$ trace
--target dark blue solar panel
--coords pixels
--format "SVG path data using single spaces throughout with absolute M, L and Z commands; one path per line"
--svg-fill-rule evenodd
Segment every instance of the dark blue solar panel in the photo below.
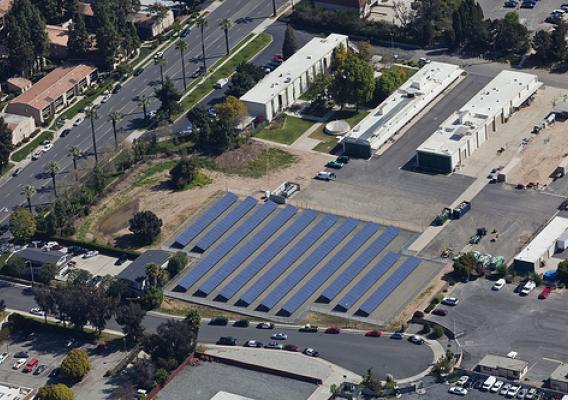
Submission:
M 268 287 L 280 276 L 316 242 L 323 235 L 334 225 L 339 217 L 332 215 L 325 215 L 321 221 L 296 243 L 296 245 L 283 255 L 281 259 L 241 296 L 240 301 L 249 305 Z
M 300 288 L 294 296 L 286 302 L 282 309 L 286 312 L 291 315 L 324 283 L 360 248 L 361 248 L 370 237 L 378 231 L 378 225 L 371 223 L 367 223 L 348 243 L 344 245 L 342 249 L 323 267 L 304 285 Z
M 396 263 L 400 257 L 399 255 L 393 252 L 389 252 L 376 264 L 372 268 L 363 278 L 359 280 L 345 296 L 339 301 L 338 306 L 343 309 L 346 310 L 350 309 L 383 275 Z
M 246 236 L 260 224 L 267 217 L 278 207 L 275 203 L 268 201 L 263 205 L 246 220 L 219 245 L 179 282 L 177 286 L 187 291 L 191 287 L 209 271 L 227 254 Z
M 282 233 L 260 254 L 252 261 L 230 282 L 221 290 L 219 295 L 227 300 L 231 298 L 248 282 L 273 259 L 316 218 L 317 213 L 311 210 L 306 210 L 295 220 L 293 224 Z
M 370 296 L 359 308 L 359 312 L 364 314 L 369 315 L 400 285 L 418 266 L 420 264 L 420 260 L 414 257 L 410 257 L 374 292 Z
M 386 246 L 399 234 L 399 229 L 394 227 L 388 227 L 367 249 L 355 259 L 353 263 L 348 266 L 322 293 L 322 297 L 330 301 L 334 299 L 346 286 L 356 278 L 365 267 L 367 265 L 379 254 L 383 251 Z
M 220 221 L 202 238 L 198 241 L 195 247 L 203 252 L 209 248 L 227 232 L 232 227 L 251 210 L 252 210 L 257 203 L 255 199 L 251 197 L 247 197 L 232 210 Z
M 324 241 L 296 268 L 276 287 L 262 300 L 261 305 L 270 310 L 288 293 L 314 268 L 337 246 L 343 241 L 346 236 L 356 228 L 358 222 L 353 219 L 348 219 Z
M 220 267 L 215 272 L 204 284 L 199 287 L 199 291 L 204 295 L 208 295 L 224 280 L 232 273 L 249 257 L 261 246 L 291 218 L 296 213 L 297 209 L 291 206 L 287 206 L 265 225 L 266 226 L 249 240 L 228 260 Z
M 232 193 L 228 193 L 221 198 L 213 205 L 189 227 L 182 233 L 176 237 L 175 244 L 182 247 L 186 246 L 226 210 L 234 203 L 237 201 L 238 197 Z

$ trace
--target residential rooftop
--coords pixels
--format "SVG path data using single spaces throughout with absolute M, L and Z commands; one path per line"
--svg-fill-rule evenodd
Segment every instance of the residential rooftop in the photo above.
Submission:
M 63 47 L 67 47 L 69 36 L 69 30 L 65 27 L 54 25 L 46 25 L 46 30 L 48 37 L 49 43 L 55 45 Z
M 136 282 L 140 279 L 146 277 L 146 267 L 150 264 L 155 264 L 160 266 L 166 262 L 170 255 L 168 252 L 160 250 L 148 250 L 138 257 L 123 270 L 119 273 L 118 278 L 124 279 Z
M 486 354 L 483 358 L 478 364 L 479 365 L 495 369 L 500 368 L 516 371 L 523 372 L 528 364 L 526 361 L 515 358 L 515 359 L 503 356 L 496 355 L 492 354 Z

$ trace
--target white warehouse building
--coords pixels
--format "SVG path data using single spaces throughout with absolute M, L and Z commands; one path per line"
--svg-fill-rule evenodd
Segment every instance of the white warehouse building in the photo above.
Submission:
M 341 45 L 347 47 L 348 36 L 331 33 L 327 38 L 314 38 L 277 68 L 266 76 L 239 99 L 246 104 L 249 115 L 257 117 L 262 116 L 269 122 L 279 113 L 294 103 L 308 88 L 310 83 L 316 75 L 326 71 L 330 66 L 334 50 Z
M 535 75 L 511 71 L 502 71 L 497 76 L 458 111 L 454 113 L 440 125 L 436 132 L 417 149 L 417 163 L 421 168 L 438 171 L 445 173 L 451 173 L 488 139 L 491 132 L 496 132 L 499 125 L 506 123 L 513 113 L 519 109 L 523 103 L 533 95 L 542 84 Z
M 352 156 L 368 158 L 372 156 L 372 152 L 377 150 L 390 139 L 413 118 L 454 82 L 458 79 L 463 72 L 458 66 L 439 62 L 432 62 L 425 65 L 411 77 L 398 89 L 382 102 L 354 127 L 342 141 L 345 153 Z

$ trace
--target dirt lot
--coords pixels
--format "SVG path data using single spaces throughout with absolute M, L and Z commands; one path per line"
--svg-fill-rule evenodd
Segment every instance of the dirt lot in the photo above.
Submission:
M 140 210 L 152 210 L 163 222 L 161 238 L 165 240 L 175 232 L 186 219 L 199 210 L 209 198 L 220 191 L 230 191 L 242 195 L 262 194 L 265 189 L 273 189 L 286 180 L 296 181 L 303 187 L 309 185 L 313 176 L 328 161 L 327 157 L 311 153 L 304 153 L 291 149 L 286 150 L 297 158 L 290 166 L 283 168 L 275 164 L 275 160 L 269 159 L 266 166 L 261 162 L 254 163 L 259 154 L 268 147 L 256 143 L 242 147 L 237 151 L 225 153 L 217 162 L 219 167 L 234 174 L 205 169 L 201 171 L 211 179 L 211 183 L 205 186 L 177 192 L 170 189 L 167 184 L 168 170 L 160 172 L 151 178 L 151 184 L 135 185 L 137 181 L 151 165 L 165 160 L 153 161 L 135 169 L 120 183 L 112 193 L 104 198 L 93 210 L 89 216 L 78 222 L 78 237 L 85 240 L 94 240 L 102 244 L 115 245 L 123 238 L 128 236 L 128 221 L 134 213 Z M 254 168 L 263 172 L 260 178 L 251 177 L 251 161 Z M 247 177 L 240 176 L 235 173 L 241 173 Z M 159 247 L 159 242 L 153 247 Z

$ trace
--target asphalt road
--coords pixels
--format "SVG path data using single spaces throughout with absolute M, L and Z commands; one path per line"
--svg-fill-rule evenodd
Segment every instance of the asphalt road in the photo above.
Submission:
M 387 337 L 375 338 L 368 338 L 360 334 L 342 333 L 338 335 L 319 333 L 301 333 L 294 329 L 259 330 L 254 327 L 246 328 L 235 328 L 231 326 L 212 326 L 203 324 L 200 329 L 199 341 L 203 343 L 214 343 L 222 336 L 232 336 L 238 339 L 238 344 L 242 345 L 246 340 L 253 339 L 261 341 L 265 344 L 270 341 L 270 335 L 276 332 L 284 332 L 288 334 L 288 340 L 282 342 L 294 344 L 301 348 L 312 347 L 318 350 L 323 358 L 342 367 L 359 374 L 365 374 L 368 368 L 373 368 L 374 373 L 382 377 L 389 372 L 397 378 L 403 378 L 415 375 L 427 368 L 432 361 L 433 355 L 428 346 L 417 346 L 405 340 L 400 341 L 391 339 Z M 29 288 L 16 287 L 0 280 L 0 298 L 5 300 L 7 308 L 28 312 L 32 308 L 37 306 Z M 151 313 L 146 316 L 143 324 L 147 332 L 155 332 L 158 325 L 166 321 L 168 317 Z M 121 330 L 116 321 L 112 320 L 106 325 L 108 329 Z
M 72 160 L 67 154 L 69 146 L 76 145 L 88 156 L 78 161 L 80 170 L 94 166 L 90 121 L 85 121 L 77 127 L 74 127 L 69 135 L 54 142 L 54 148 L 44 154 L 40 159 L 29 164 L 20 175 L 5 182 L 0 193 L 0 218 L 0 224 L 4 223 L 9 216 L 10 210 L 26 201 L 22 191 L 25 185 L 30 184 L 36 187 L 37 193 L 31 200 L 34 205 L 49 203 L 53 198 L 50 178 L 45 173 L 45 166 L 51 160 L 57 161 L 61 169 L 57 177 L 58 187 L 62 188 L 73 183 Z M 136 129 L 143 126 L 143 113 L 137 102 L 137 98 L 143 95 L 153 96 L 154 90 L 160 86 L 160 69 L 151 62 L 139 76 L 133 78 L 124 84 L 122 90 L 99 108 L 99 119 L 95 122 L 97 147 L 100 153 L 111 148 L 114 142 L 112 127 L 107 115 L 112 111 L 123 113 L 124 117 L 117 125 L 121 140 Z M 206 17 L 208 24 L 204 31 L 207 65 L 212 65 L 225 54 L 225 43 L 224 34 L 218 25 L 222 19 L 228 17 L 235 21 L 241 21 L 233 26 L 229 33 L 230 46 L 233 47 L 265 19 L 272 14 L 272 0 L 232 0 L 224 2 Z M 191 81 L 191 75 L 202 64 L 201 49 L 201 36 L 198 28 L 194 28 L 185 39 L 189 47 L 185 54 L 188 85 Z M 178 89 L 183 89 L 180 53 L 173 46 L 164 52 L 166 62 L 163 75 L 171 77 Z M 158 109 L 159 101 L 152 96 L 148 111 Z M 284 4 L 285 0 L 277 0 L 278 8 Z

